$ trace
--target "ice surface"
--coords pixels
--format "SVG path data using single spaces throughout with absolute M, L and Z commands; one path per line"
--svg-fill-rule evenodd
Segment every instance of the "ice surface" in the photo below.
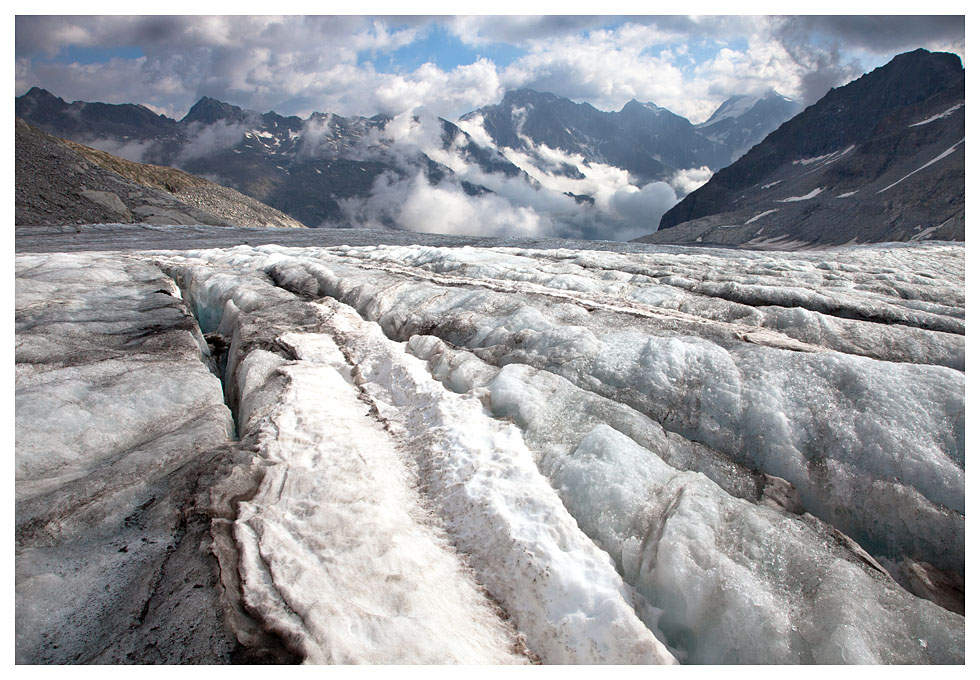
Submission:
M 707 449 L 685 460 L 684 452 L 656 425 L 622 405 L 588 394 L 553 374 L 513 363 L 497 370 L 433 338 L 414 337 L 409 349 L 427 358 L 434 374 L 456 390 L 483 393 L 495 414 L 513 419 L 538 457 L 538 463 L 584 531 L 613 556 L 624 579 L 664 614 L 658 621 L 671 643 L 687 651 L 691 662 L 855 663 L 922 662 L 929 658 L 916 640 L 931 638 L 942 649 L 955 649 L 959 643 L 940 620 L 956 618 L 910 596 L 837 540 L 832 529 L 785 512 L 771 494 L 759 497 L 754 478 L 734 466 L 720 466 Z M 913 622 L 895 612 L 919 611 Z M 701 475 L 683 469 L 698 471 L 718 481 L 717 485 Z M 776 509 L 747 503 L 745 497 Z M 862 611 L 857 618 L 844 609 Z
M 220 384 L 202 360 L 204 341 L 192 317 L 183 308 L 172 281 L 145 259 L 86 255 L 24 256 L 16 262 L 15 527 L 16 659 L 18 663 L 69 663 L 118 660 L 133 641 L 137 621 L 154 620 L 149 605 L 156 587 L 184 569 L 178 579 L 197 578 L 196 566 L 207 572 L 206 557 L 192 551 L 182 564 L 166 564 L 187 531 L 183 514 L 198 477 L 233 433 L 232 418 L 223 403 Z M 154 660 L 212 660 L 229 641 L 222 639 L 222 625 L 213 600 L 193 595 L 184 601 L 196 620 L 183 628 L 183 652 L 161 651 Z M 170 634 L 153 634 L 163 648 Z
M 729 323 L 732 306 L 699 314 L 631 301 L 622 277 L 603 269 L 599 277 L 549 259 L 538 265 L 525 255 L 424 248 L 345 249 L 315 258 L 306 253 L 296 268 L 285 267 L 285 251 L 269 246 L 256 261 L 288 287 L 306 286 L 348 303 L 396 340 L 424 332 L 476 350 L 494 364 L 523 363 L 555 372 L 580 387 L 631 406 L 673 432 L 717 450 L 740 463 L 791 482 L 799 490 L 805 508 L 846 532 L 875 554 L 921 559 L 962 572 L 963 511 L 963 373 L 929 364 L 883 362 L 835 352 L 785 336 L 790 314 L 805 320 L 809 314 L 793 304 L 828 310 L 853 304 L 856 311 L 871 306 L 869 291 L 886 290 L 875 265 L 853 277 L 841 296 L 816 291 L 810 278 L 823 280 L 823 264 L 797 263 L 806 275 L 798 288 L 770 285 L 782 268 L 742 273 L 739 283 L 696 282 L 668 274 L 668 292 L 680 287 L 744 299 L 758 298 L 778 304 L 772 329 Z M 928 293 L 906 301 L 884 299 L 872 314 L 917 325 L 962 329 L 955 311 L 932 302 Z M 915 343 L 946 342 L 950 335 L 914 328 L 897 332 L 910 345 L 904 359 L 915 362 Z M 896 273 L 887 288 L 907 292 L 901 281 L 919 278 Z M 647 300 L 664 286 L 642 287 Z M 861 327 L 875 333 L 884 325 L 863 323 Z
M 88 481 L 120 460 L 145 461 L 148 453 L 114 455 L 134 445 L 122 432 L 143 428 L 151 446 L 175 460 L 185 431 L 201 452 L 203 423 L 178 421 L 163 436 L 151 428 L 163 417 L 221 407 L 220 375 L 240 441 L 229 442 L 227 409 L 216 437 L 234 454 L 207 481 L 213 548 L 219 562 L 224 616 L 241 645 L 268 645 L 266 630 L 306 662 L 461 662 L 958 663 L 964 658 L 963 617 L 928 600 L 956 609 L 955 588 L 938 591 L 964 577 L 964 261 L 962 245 L 875 246 L 797 253 L 639 247 L 632 253 L 509 244 L 478 248 L 418 245 L 301 247 L 277 246 L 18 258 L 18 434 L 18 525 L 57 494 L 64 479 Z M 25 631 L 18 653 L 83 605 L 62 603 L 39 615 L 66 577 L 43 545 L 25 542 L 18 550 L 18 615 Z M 98 584 L 97 569 L 126 561 L 116 547 L 118 524 L 153 492 L 136 474 L 127 505 L 93 529 L 82 514 L 62 516 L 105 556 L 70 578 Z M 126 329 L 137 318 L 181 331 L 159 335 Z M 145 372 L 153 391 L 117 369 L 130 363 Z M 42 427 L 44 403 L 55 404 L 55 427 Z M 110 432 L 97 437 L 76 415 Z M 118 411 L 119 433 L 101 424 Z M 126 389 L 147 409 L 128 409 Z M 216 350 L 212 357 L 187 309 Z

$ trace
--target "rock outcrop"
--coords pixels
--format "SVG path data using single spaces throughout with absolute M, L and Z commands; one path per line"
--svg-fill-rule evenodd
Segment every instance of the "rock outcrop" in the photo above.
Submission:
M 135 163 L 89 147 L 52 136 L 18 118 L 16 122 L 15 175 L 15 224 L 20 225 L 52 225 L 106 223 L 138 223 L 164 225 L 195 225 L 266 227 L 305 227 L 301 223 L 276 210 L 238 192 L 174 168 Z

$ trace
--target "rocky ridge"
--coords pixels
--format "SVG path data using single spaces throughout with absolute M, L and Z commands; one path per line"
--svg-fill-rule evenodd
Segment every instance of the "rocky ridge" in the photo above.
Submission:
M 619 111 L 601 111 L 587 103 L 579 103 L 553 94 L 523 89 L 507 92 L 500 104 L 484 107 L 463 116 L 461 120 L 479 122 L 498 146 L 534 153 L 537 144 L 582 157 L 584 163 L 602 163 L 625 169 L 641 183 L 668 179 L 679 170 L 706 166 L 713 171 L 722 168 L 799 110 L 799 103 L 771 91 L 762 97 L 737 96 L 723 103 L 712 117 L 702 125 L 694 125 L 685 118 L 654 104 L 631 100 Z M 582 169 L 570 162 L 564 172 L 574 178 Z
M 301 228 L 305 225 L 274 209 L 236 191 L 174 168 L 135 163 L 80 144 L 52 136 L 18 118 L 16 124 L 15 180 L 15 223 L 19 225 L 48 225 L 114 223 L 126 223 Z
M 735 163 L 715 174 L 709 182 L 686 197 L 663 216 L 657 232 L 637 240 L 658 243 L 704 243 L 775 248 L 929 239 L 958 240 L 965 239 L 965 76 L 958 56 L 919 50 L 899 55 L 886 65 L 830 93 L 779 128 Z

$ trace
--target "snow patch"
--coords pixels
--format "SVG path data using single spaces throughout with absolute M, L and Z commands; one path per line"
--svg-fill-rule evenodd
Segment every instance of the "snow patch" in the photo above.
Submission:
M 755 222 L 761 218 L 770 214 L 774 213 L 778 211 L 778 209 L 772 209 L 765 211 L 754 216 L 745 222 L 744 225 L 747 225 Z
M 909 173 L 897 181 L 877 192 L 879 194 L 884 192 L 892 188 L 922 170 L 947 157 L 956 151 L 957 147 L 965 141 L 965 138 L 964 138 L 922 166 Z
M 946 110 L 941 113 L 916 123 L 909 125 L 909 127 L 914 127 L 928 124 L 941 119 L 947 117 L 960 108 L 964 106 L 965 102 L 961 102 Z
M 804 195 L 800 196 L 795 196 L 777 200 L 776 202 L 781 202 L 785 203 L 790 202 L 794 202 L 808 200 L 813 198 L 820 194 L 823 190 L 823 188 L 816 188 Z

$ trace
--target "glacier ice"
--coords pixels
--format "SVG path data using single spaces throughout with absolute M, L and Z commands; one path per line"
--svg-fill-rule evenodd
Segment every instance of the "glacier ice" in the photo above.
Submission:
M 659 425 L 619 404 L 582 391 L 554 374 L 513 363 L 496 370 L 432 337 L 415 336 L 409 344 L 412 352 L 427 359 L 435 375 L 455 390 L 481 392 L 495 414 L 510 418 L 525 430 L 529 445 L 538 455 L 538 463 L 584 531 L 613 556 L 619 570 L 647 601 L 665 612 L 659 622 L 669 640 L 687 651 L 689 661 L 705 663 L 742 663 L 763 660 L 773 663 L 881 663 L 954 662 L 956 657 L 930 657 L 917 640 L 932 640 L 936 649 L 956 648 L 960 643 L 945 623 L 925 623 L 895 612 L 914 605 L 864 552 L 851 550 L 836 532 L 810 517 L 798 518 L 776 493 L 761 495 L 751 476 L 734 466 L 722 467 L 705 451 L 688 461 Z
M 129 584 L 145 583 L 168 544 L 168 507 L 191 507 L 209 523 L 199 542 L 218 558 L 213 587 L 205 588 L 238 646 L 312 662 L 623 663 L 963 663 L 965 648 L 961 603 L 965 564 L 964 258 L 962 245 L 874 246 L 797 254 L 622 246 L 618 252 L 520 244 L 456 247 L 440 246 L 261 246 L 62 255 L 17 255 L 17 653 L 20 660 L 77 659 L 43 650 L 42 635 L 55 636 L 79 651 L 87 634 L 105 651 L 122 623 L 79 613 L 123 601 L 143 586 L 113 586 L 101 597 L 110 565 L 128 565 Z M 210 460 L 189 500 L 177 501 L 188 459 Z M 157 532 L 160 549 L 137 540 Z
M 16 659 L 18 663 L 118 662 L 136 648 L 179 640 L 183 650 L 151 656 L 154 661 L 177 661 L 222 648 L 230 650 L 234 643 L 224 637 L 217 592 L 192 586 L 207 582 L 207 558 L 196 550 L 197 521 L 190 509 L 197 480 L 219 458 L 233 431 L 232 419 L 223 402 L 220 384 L 201 360 L 206 347 L 193 317 L 185 311 L 172 280 L 145 258 L 78 255 L 18 255 L 15 272 L 16 378 L 15 457 L 15 593 Z M 181 630 L 145 635 L 164 615 L 155 604 L 152 593 L 171 588 L 182 595 L 184 608 L 195 621 Z M 136 621 L 147 622 L 143 634 L 134 632 Z

